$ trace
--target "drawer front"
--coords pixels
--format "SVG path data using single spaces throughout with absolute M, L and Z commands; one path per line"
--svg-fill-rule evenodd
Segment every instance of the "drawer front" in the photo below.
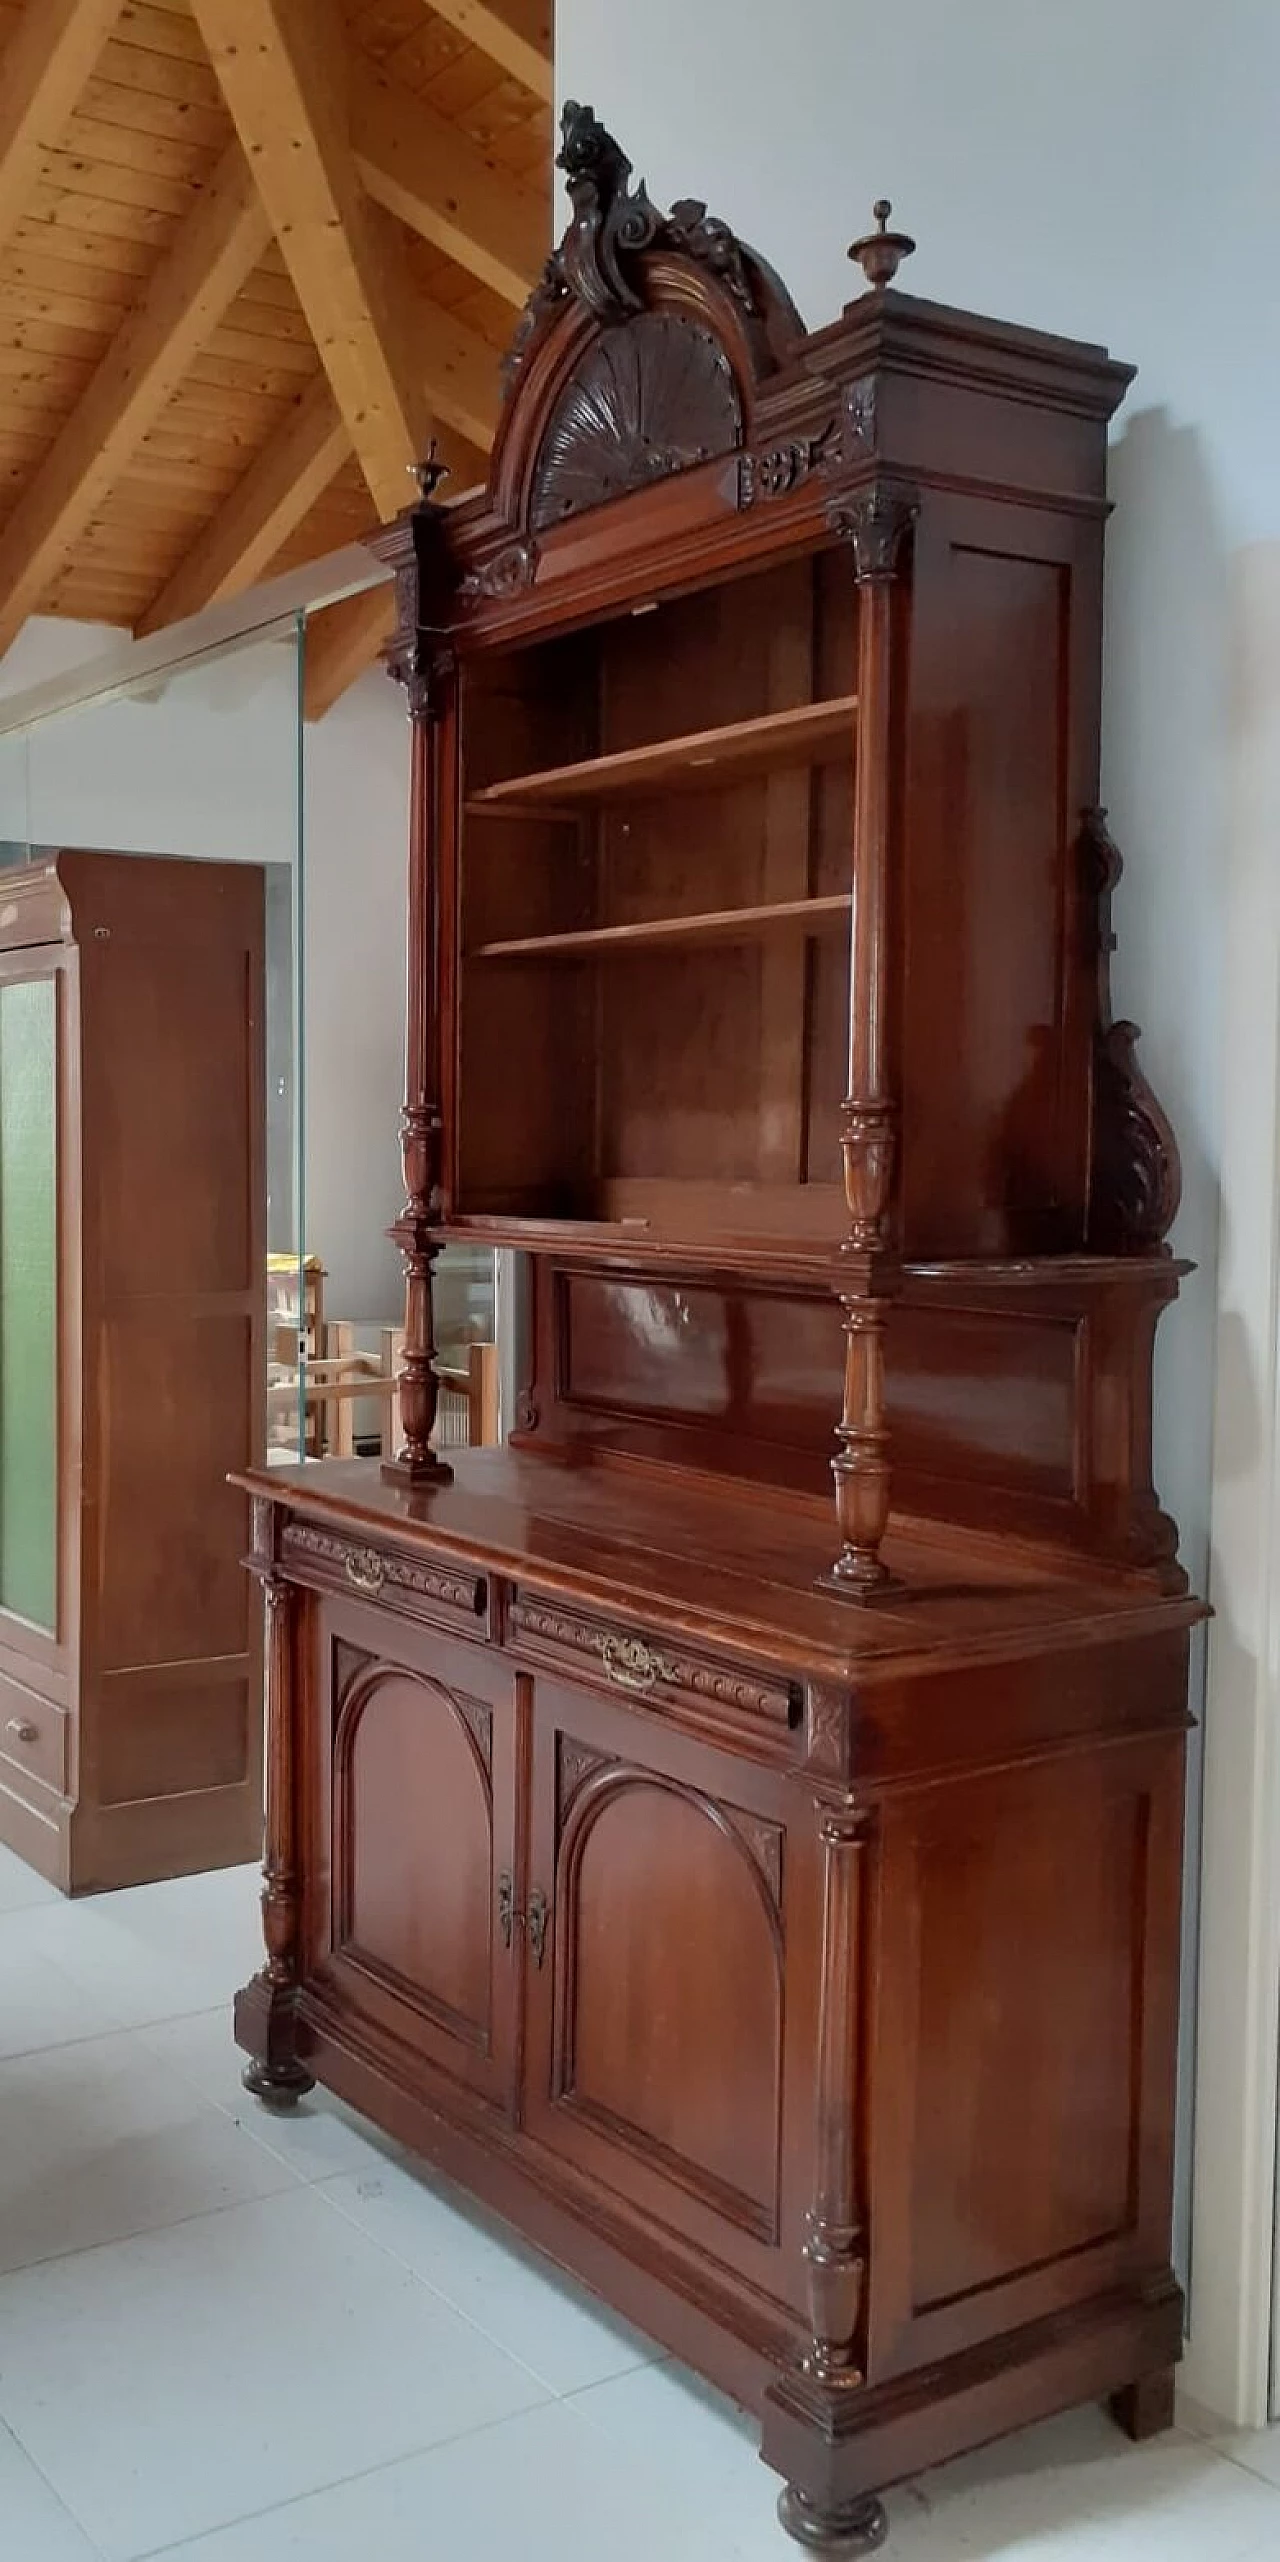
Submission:
M 0 1675 L 0 1755 L 26 1775 L 61 1793 L 65 1786 L 66 1752 L 66 1713 L 45 1698 L 8 1677 Z
M 801 1685 L 774 1674 L 717 1657 L 680 1640 L 520 1591 L 509 1613 L 509 1643 L 532 1662 L 594 1684 L 623 1700 L 660 1707 L 695 1732 L 731 1740 L 774 1741 L 784 1755 L 804 1710 Z
M 487 1577 L 467 1565 L 408 1554 L 311 1524 L 288 1521 L 282 1533 L 282 1559 L 299 1580 L 355 1598 L 376 1603 L 378 1607 L 473 1638 L 490 1635 L 491 1598 Z

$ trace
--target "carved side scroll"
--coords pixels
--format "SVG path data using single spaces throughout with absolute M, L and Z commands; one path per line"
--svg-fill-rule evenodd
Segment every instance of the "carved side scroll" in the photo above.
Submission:
M 1122 858 L 1106 826 L 1104 809 L 1086 811 L 1081 832 L 1087 888 L 1094 902 L 1097 921 L 1097 1002 L 1088 1244 L 1096 1251 L 1142 1254 L 1157 1251 L 1173 1223 L 1181 1198 L 1181 1170 L 1175 1132 L 1136 1059 L 1139 1029 L 1132 1021 L 1112 1019 L 1111 958 L 1117 940 L 1112 925 L 1112 898 L 1122 871 Z

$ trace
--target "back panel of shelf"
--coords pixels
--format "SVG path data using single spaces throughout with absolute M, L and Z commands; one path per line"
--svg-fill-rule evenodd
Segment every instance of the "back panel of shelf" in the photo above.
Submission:
M 460 1213 L 627 1222 L 678 1231 L 840 1232 L 836 1119 L 846 1077 L 856 595 L 843 558 L 821 553 L 467 666 L 463 706 Z M 707 732 L 732 739 L 722 775 L 684 757 L 661 775 L 592 790 L 591 761 Z M 563 808 L 538 801 L 536 776 L 570 765 L 584 769 Z M 799 748 L 785 717 L 819 701 L 834 708 Z M 529 794 L 477 806 L 478 794 L 530 780 Z M 735 763 L 732 731 L 753 723 L 749 756 Z M 775 750 L 768 722 L 783 715 Z

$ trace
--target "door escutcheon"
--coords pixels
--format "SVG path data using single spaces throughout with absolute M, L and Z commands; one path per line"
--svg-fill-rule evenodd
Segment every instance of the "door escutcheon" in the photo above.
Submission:
M 535 1888 L 530 1898 L 526 1924 L 530 1949 L 536 1966 L 541 1969 L 544 1960 L 549 1914 L 549 1908 L 546 1894 L 539 1888 Z

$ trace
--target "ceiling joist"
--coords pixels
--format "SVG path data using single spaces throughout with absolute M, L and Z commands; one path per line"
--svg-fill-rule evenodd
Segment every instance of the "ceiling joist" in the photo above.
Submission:
M 428 441 L 430 421 L 412 329 L 412 293 L 396 241 L 365 196 L 350 137 L 347 97 L 348 62 L 335 0 L 191 0 L 196 18 L 375 504 L 384 517 L 396 513 L 405 500 L 408 472 Z
M 554 88 L 552 60 L 552 0 L 430 0 L 433 12 L 545 103 L 552 103 Z
M 349 96 L 352 143 L 365 187 L 382 205 L 518 309 L 523 305 L 547 253 L 547 205 L 490 158 L 460 130 L 407 90 L 353 64 Z
M 321 609 L 308 617 L 305 634 L 304 683 L 304 715 L 309 722 L 319 720 L 375 660 L 384 642 L 390 637 L 394 619 L 394 597 L 388 582 Z
M 120 0 L 30 0 L 0 59 L 0 242 L 8 239 L 22 218 L 41 173 L 41 158 L 47 146 L 57 141 L 89 79 L 120 6 Z
M 215 600 L 253 583 L 267 567 L 348 458 L 350 442 L 345 423 L 336 409 L 327 379 L 321 374 L 254 461 L 222 506 L 217 510 L 135 628 L 142 635 L 189 616 Z
M 234 144 L 153 274 L 136 308 L 128 314 L 0 535 L 0 652 L 8 646 L 61 569 L 106 494 L 182 381 L 196 353 L 224 314 L 267 246 L 270 228 L 243 154 Z

